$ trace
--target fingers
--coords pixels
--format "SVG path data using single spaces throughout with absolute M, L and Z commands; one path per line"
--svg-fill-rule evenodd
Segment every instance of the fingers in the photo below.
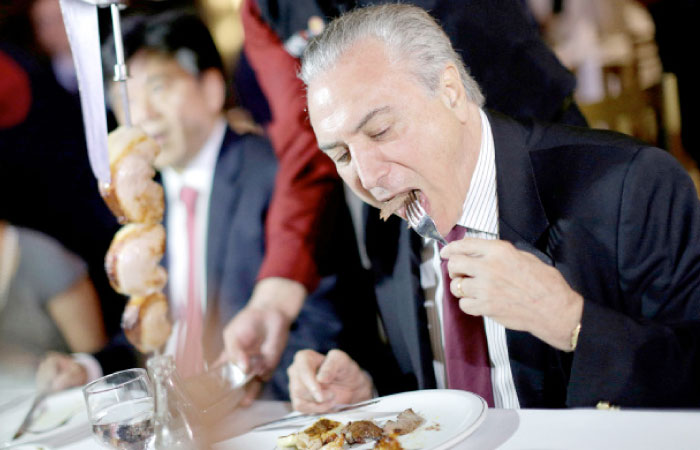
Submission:
M 224 330 L 223 335 L 225 358 L 231 361 L 240 367 L 246 374 L 252 370 L 250 358 L 260 354 L 260 346 L 263 340 L 263 328 L 255 316 L 245 309 L 235 316 L 226 326 Z
M 313 403 L 322 404 L 325 400 L 322 387 L 316 377 L 317 371 L 324 361 L 324 356 L 312 350 L 303 350 L 296 353 L 292 364 L 288 369 L 288 373 L 290 381 L 290 394 L 293 403 Z
M 252 379 L 248 384 L 245 389 L 245 394 L 239 405 L 243 407 L 250 406 L 259 394 L 262 388 L 262 381 L 256 379 Z
M 85 368 L 68 355 L 52 352 L 47 355 L 38 368 L 36 378 L 38 389 L 53 391 L 61 390 L 85 384 L 87 381 L 87 372 Z
M 261 362 L 267 369 L 269 377 L 277 366 L 288 340 L 289 330 L 289 324 L 284 316 L 277 311 L 269 311 L 266 317 L 265 323 L 266 327 L 266 332 L 260 347 Z
M 444 259 L 448 259 L 456 254 L 460 254 L 475 257 L 483 256 L 492 251 L 494 244 L 505 241 L 472 238 L 466 237 L 460 240 L 454 241 L 443 247 L 440 251 L 440 256 Z
M 289 329 L 289 324 L 284 315 L 275 309 L 245 308 L 234 317 L 225 328 L 223 336 L 227 359 L 231 360 L 238 365 L 247 373 L 254 373 L 268 379 L 277 366 L 288 339 Z
M 344 352 L 340 350 L 334 349 L 329 352 L 322 364 L 319 368 L 316 376 L 317 382 L 324 384 L 329 384 L 338 381 L 345 381 L 354 377 L 354 372 L 359 372 L 360 370 L 355 361 Z
M 36 376 L 36 383 L 39 390 L 51 389 L 53 381 L 59 371 L 59 360 L 60 354 L 52 352 L 49 352 L 41 362 L 38 368 Z
M 56 377 L 52 386 L 52 390 L 57 391 L 83 385 L 87 382 L 87 372 L 83 366 L 74 361 L 71 365 L 66 368 L 66 370 L 61 373 Z

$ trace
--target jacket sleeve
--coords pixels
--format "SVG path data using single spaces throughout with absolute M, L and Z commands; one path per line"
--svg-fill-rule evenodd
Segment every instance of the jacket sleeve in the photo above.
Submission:
M 700 403 L 700 262 L 700 205 L 697 192 L 684 170 L 665 152 L 647 148 L 639 151 L 629 166 L 624 180 L 617 230 L 617 264 L 619 275 L 620 305 L 606 305 L 586 299 L 584 306 L 579 344 L 575 352 L 568 391 L 568 406 L 590 406 L 602 401 L 624 406 L 667 407 L 698 407 Z
M 246 0 L 241 12 L 245 35 L 244 49 L 270 107 L 272 118 L 267 130 L 279 162 L 279 168 L 266 225 L 267 250 L 258 278 L 283 277 L 303 283 L 309 292 L 318 285 L 319 271 L 315 260 L 320 222 L 326 208 L 327 195 L 338 185 L 339 180 L 332 161 L 319 150 L 306 113 L 306 98 L 303 84 L 296 76 L 299 62 L 286 52 L 277 36 L 263 21 L 255 0 Z

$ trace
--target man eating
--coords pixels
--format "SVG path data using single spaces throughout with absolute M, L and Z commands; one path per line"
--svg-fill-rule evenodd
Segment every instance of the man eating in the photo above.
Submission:
M 368 248 L 375 272 L 375 288 L 385 330 L 394 355 L 410 389 L 444 387 L 476 391 L 492 406 L 505 408 L 594 406 L 600 401 L 627 406 L 663 407 L 700 405 L 698 339 L 700 332 L 700 204 L 691 181 L 676 162 L 664 152 L 613 133 L 537 123 L 521 123 L 482 109 L 483 96 L 442 30 L 425 11 L 409 5 L 384 5 L 359 9 L 338 18 L 310 43 L 303 56 L 300 76 L 307 86 L 309 116 L 320 148 L 332 159 L 345 183 L 367 203 L 405 218 L 405 206 L 411 192 L 434 220 L 439 233 L 451 242 L 444 247 L 415 235 L 399 243 L 399 249 Z M 319 353 L 307 350 L 298 353 L 290 370 L 290 393 L 296 410 L 323 411 L 335 404 L 364 400 L 373 383 L 353 360 L 341 352 Z

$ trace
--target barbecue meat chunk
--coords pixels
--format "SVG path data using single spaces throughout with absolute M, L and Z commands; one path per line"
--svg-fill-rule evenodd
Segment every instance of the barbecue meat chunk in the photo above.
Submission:
M 382 437 L 382 429 L 373 422 L 369 420 L 362 420 L 348 423 L 342 431 L 346 441 L 349 444 L 359 444 L 377 440 Z
M 171 334 L 171 324 L 168 315 L 168 306 L 166 298 L 162 293 L 158 292 L 144 297 L 131 297 L 122 316 L 122 327 L 128 340 L 141 352 L 146 353 L 158 350 L 165 344 Z
M 110 209 L 121 224 L 132 222 L 145 223 L 157 223 L 162 220 L 164 208 L 164 197 L 163 188 L 153 180 L 155 173 L 153 163 L 160 150 L 156 142 L 138 128 L 120 127 L 108 135 L 108 149 L 111 179 L 111 183 L 100 183 L 99 188 L 101 195 Z
M 404 435 L 412 432 L 424 423 L 424 419 L 410 408 L 405 410 L 397 416 L 397 421 L 388 421 L 385 425 L 383 430 L 385 435 Z
M 105 257 L 105 268 L 111 285 L 119 293 L 132 296 L 145 296 L 162 290 L 167 280 L 167 274 L 165 270 L 159 263 L 163 256 L 165 249 L 165 230 L 161 224 L 128 224 L 120 229 L 116 234 Z
M 373 450 L 404 450 L 399 442 L 394 435 L 387 435 L 389 436 L 384 436 L 377 442 L 373 448 Z

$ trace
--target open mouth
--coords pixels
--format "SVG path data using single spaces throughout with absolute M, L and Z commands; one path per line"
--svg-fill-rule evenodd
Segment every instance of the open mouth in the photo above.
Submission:
M 380 210 L 380 218 L 385 221 L 393 214 L 397 213 L 400 209 L 404 207 L 410 200 L 409 194 L 413 191 L 409 191 L 404 193 L 396 195 L 395 197 L 388 201 L 383 204 Z

